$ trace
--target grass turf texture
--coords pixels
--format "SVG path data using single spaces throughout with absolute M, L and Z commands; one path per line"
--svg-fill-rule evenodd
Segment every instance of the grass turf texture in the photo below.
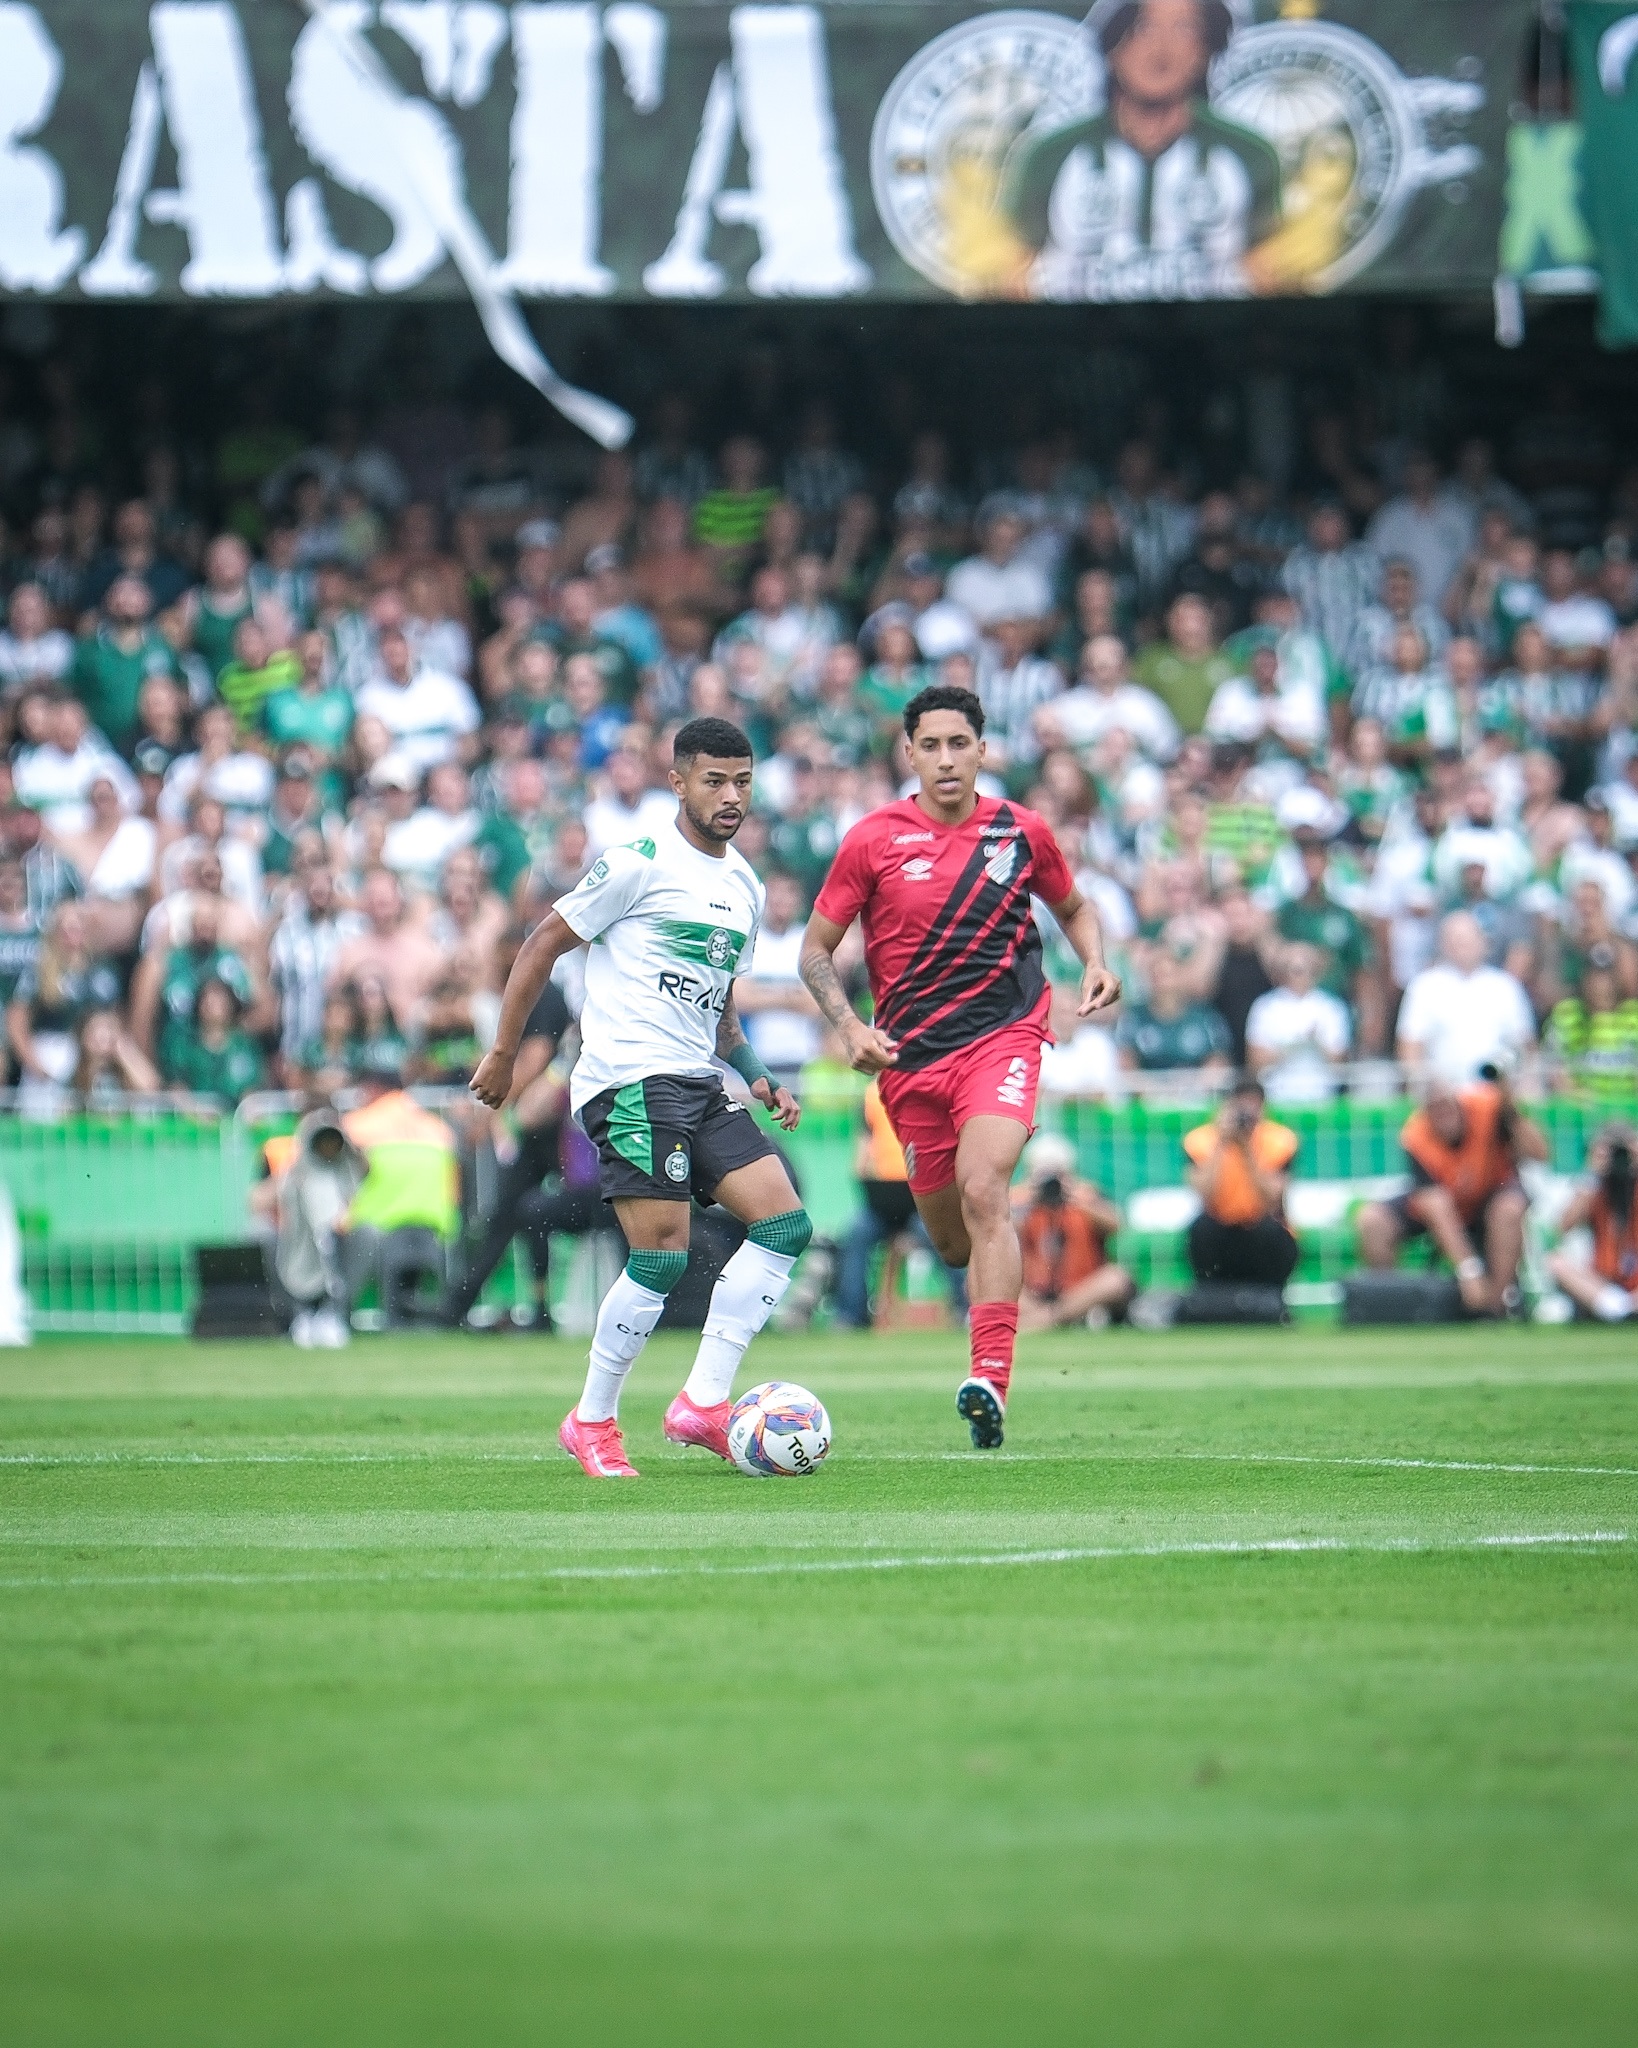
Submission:
M 1630 2039 L 1638 1972 L 1638 1600 L 1638 1345 L 1621 1330 L 1295 1331 L 1027 1339 L 1005 1454 L 971 1455 L 950 1401 L 961 1355 L 954 1338 L 763 1340 L 755 1371 L 810 1383 L 832 1407 L 838 1449 L 814 1480 L 749 1482 L 658 1437 L 689 1348 L 657 1339 L 638 1368 L 625 1421 L 641 1484 L 591 1484 L 555 1448 L 554 1427 L 580 1381 L 579 1347 L 526 1340 L 376 1339 L 338 1356 L 262 1346 L 50 1342 L 0 1360 L 0 2038 L 9 2044 L 753 2042 L 1590 2043 Z

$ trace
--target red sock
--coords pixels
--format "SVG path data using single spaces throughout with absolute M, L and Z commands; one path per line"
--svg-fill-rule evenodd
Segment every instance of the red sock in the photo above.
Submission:
M 973 1377 L 986 1380 L 996 1388 L 1004 1403 L 1010 1385 L 1018 1318 L 1016 1303 L 982 1302 L 971 1304 L 969 1316 Z

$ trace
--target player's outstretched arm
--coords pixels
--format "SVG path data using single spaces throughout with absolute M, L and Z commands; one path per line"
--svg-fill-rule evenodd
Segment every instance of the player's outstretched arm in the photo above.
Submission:
M 789 1090 L 776 1083 L 750 1045 L 737 1012 L 733 991 L 731 987 L 719 1022 L 716 1045 L 717 1056 L 742 1076 L 753 1098 L 768 1108 L 781 1128 L 793 1132 L 799 1124 L 801 1113 L 799 1102 Z
M 1083 964 L 1078 1015 L 1085 1017 L 1116 1004 L 1121 994 L 1121 981 L 1108 967 L 1104 959 L 1101 923 L 1094 906 L 1074 888 L 1060 903 L 1048 905 L 1066 938 Z
M 513 964 L 505 989 L 495 1043 L 479 1065 L 469 1086 L 476 1098 L 490 1108 L 498 1108 L 510 1097 L 513 1081 L 513 1067 L 529 1015 L 540 997 L 558 958 L 584 942 L 555 910 L 550 910 L 525 942 Z
M 833 956 L 847 929 L 815 911 L 809 919 L 799 964 L 800 975 L 822 1012 L 841 1038 L 853 1069 L 866 1074 L 877 1074 L 897 1064 L 898 1046 L 888 1034 L 865 1024 L 854 1011 L 835 965 Z

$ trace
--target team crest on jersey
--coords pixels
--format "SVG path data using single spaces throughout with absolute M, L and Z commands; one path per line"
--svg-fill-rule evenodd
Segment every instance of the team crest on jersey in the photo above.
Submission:
M 719 928 L 712 931 L 707 941 L 705 950 L 708 963 L 716 970 L 724 970 L 733 964 L 735 953 L 734 936 L 726 930 Z
M 681 1183 L 688 1178 L 690 1171 L 690 1163 L 687 1153 L 679 1146 L 665 1160 L 664 1171 L 668 1179 L 676 1183 Z
M 1013 876 L 1017 863 L 1017 843 L 1010 839 L 1003 843 L 986 845 L 983 849 L 985 856 L 985 872 L 988 878 L 998 886 L 1004 886 Z
M 904 863 L 900 871 L 903 877 L 912 881 L 921 881 L 930 878 L 934 870 L 935 863 L 931 858 L 920 856 L 912 858 Z

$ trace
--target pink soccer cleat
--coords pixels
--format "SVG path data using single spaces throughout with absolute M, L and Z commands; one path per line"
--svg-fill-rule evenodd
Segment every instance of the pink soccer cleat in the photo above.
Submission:
M 572 1408 L 560 1426 L 559 1439 L 563 1448 L 578 1461 L 587 1475 L 596 1478 L 623 1478 L 640 1476 L 627 1460 L 624 1450 L 622 1434 L 616 1421 L 583 1421 Z
M 663 1435 L 670 1442 L 701 1447 L 714 1453 L 725 1461 L 731 1461 L 727 1440 L 727 1425 L 734 1406 L 732 1398 L 705 1408 L 694 1403 L 685 1391 L 680 1391 L 669 1406 L 663 1421 Z

